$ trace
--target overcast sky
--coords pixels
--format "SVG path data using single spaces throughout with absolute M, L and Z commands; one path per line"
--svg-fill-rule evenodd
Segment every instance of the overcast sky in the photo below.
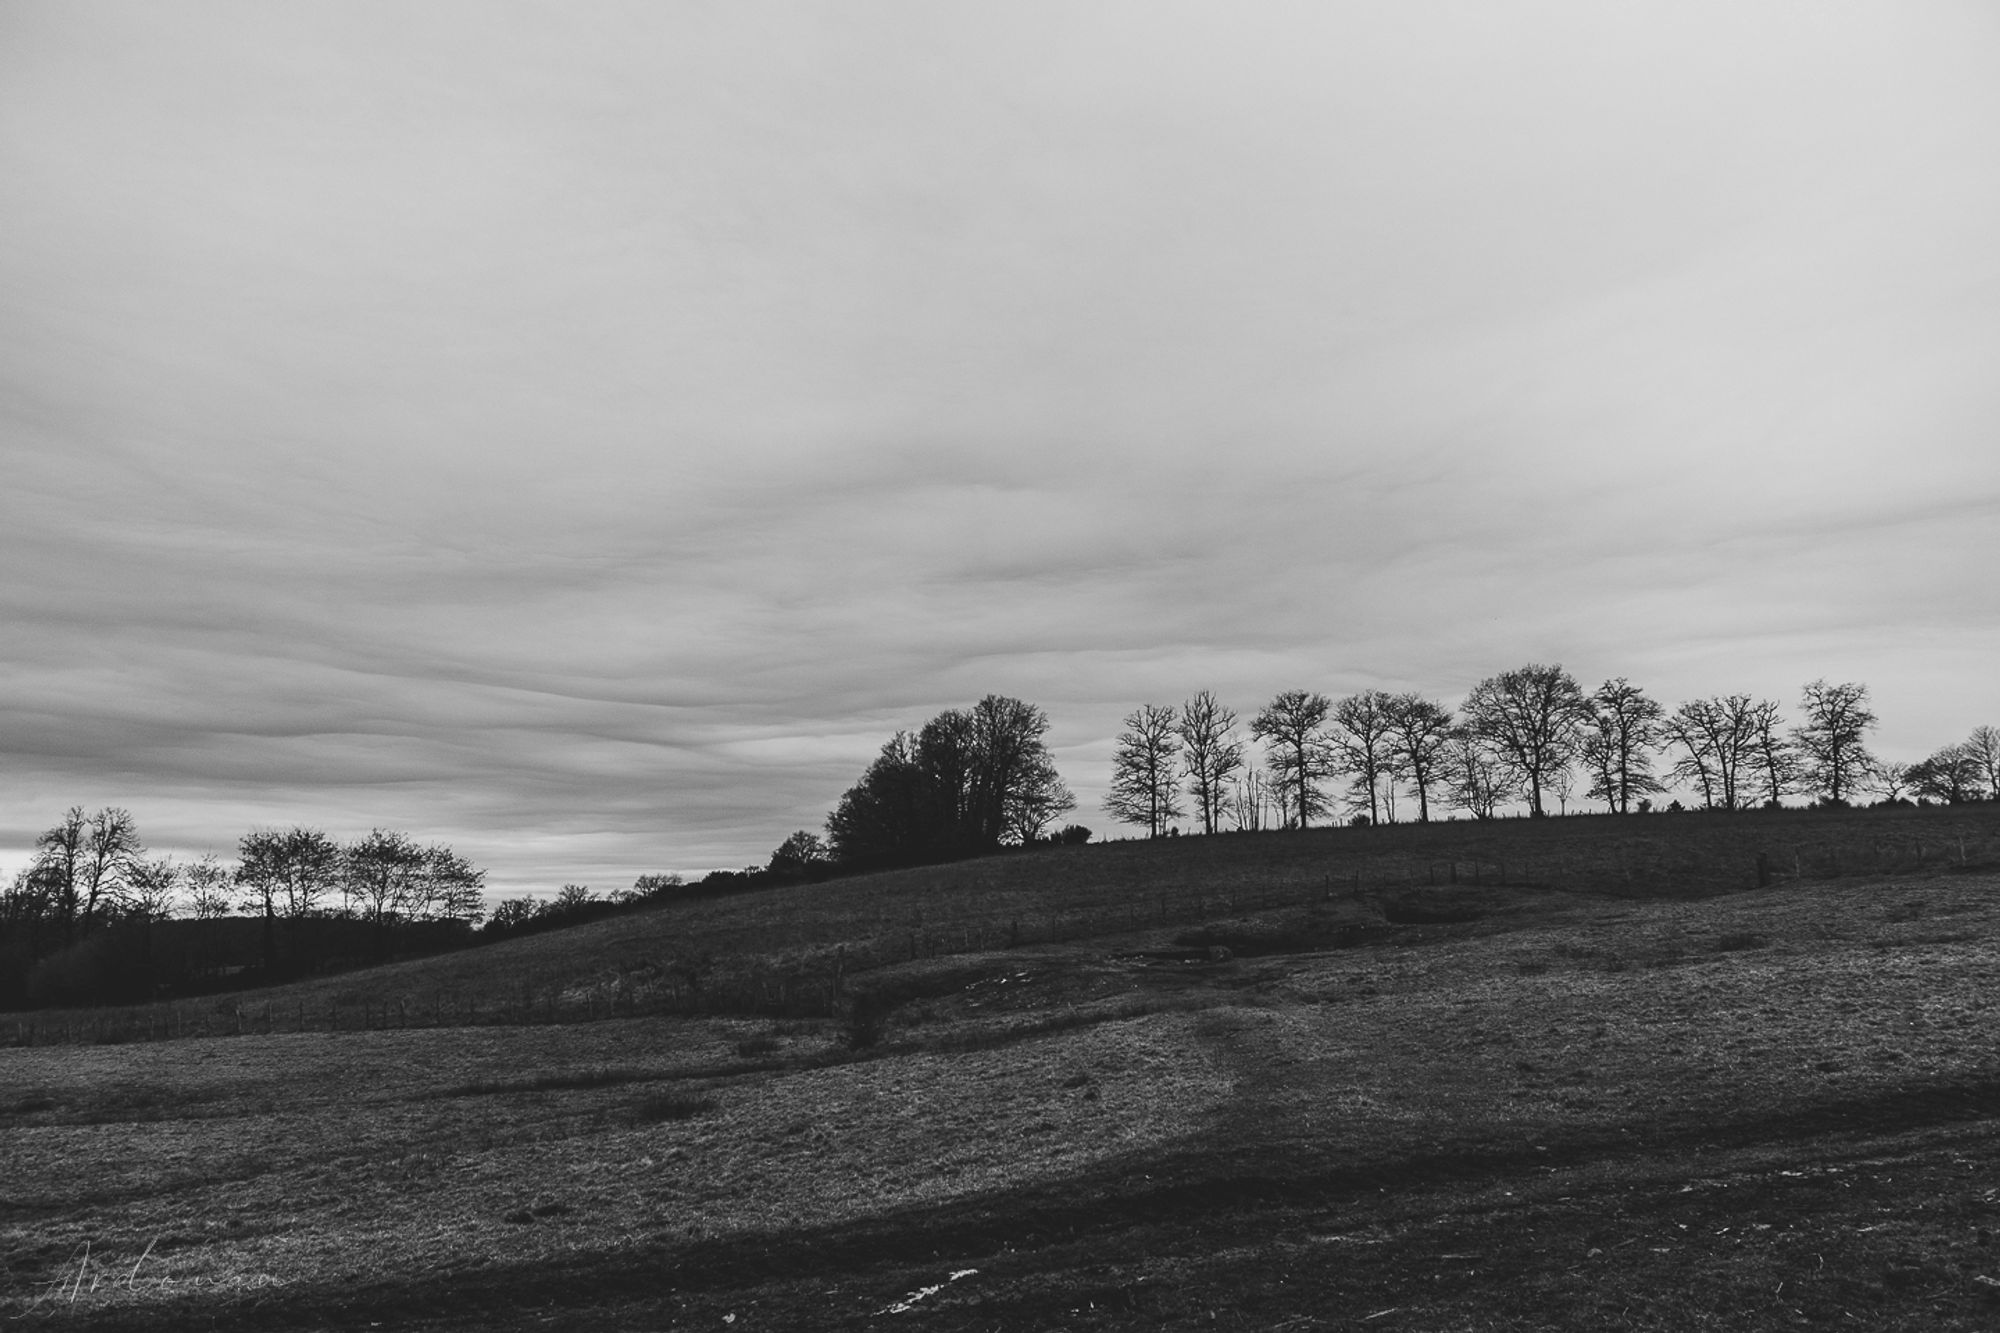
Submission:
M 1527 661 L 1561 661 L 1589 685 L 1624 674 L 1666 701 L 1741 690 L 1787 703 L 1816 676 L 1872 686 L 1883 754 L 1912 760 L 2000 716 L 2000 10 L 1989 3 L 1171 3 L 95 4 L 0 3 L 0 868 L 71 804 L 128 806 L 156 847 L 227 852 L 249 827 L 307 822 L 344 837 L 381 825 L 452 843 L 505 891 L 761 862 L 791 829 L 814 827 L 891 731 L 995 691 L 1042 704 L 1082 822 L 1095 826 L 1120 716 L 1209 687 L 1246 716 L 1280 690 L 1419 689 L 1452 703 L 1477 679 Z

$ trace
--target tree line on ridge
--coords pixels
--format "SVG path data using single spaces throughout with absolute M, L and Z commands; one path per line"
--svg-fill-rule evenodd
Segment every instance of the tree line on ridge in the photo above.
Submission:
M 1986 725 L 1914 765 L 1879 760 L 1866 744 L 1877 721 L 1864 683 L 1815 681 L 1803 688 L 1798 724 L 1788 725 L 1777 702 L 1736 694 L 1687 701 L 1671 711 L 1622 676 L 1588 692 L 1560 665 L 1529 664 L 1479 681 L 1456 711 L 1420 694 L 1365 690 L 1336 700 L 1304 689 L 1282 692 L 1254 715 L 1243 738 L 1236 714 L 1203 690 L 1181 705 L 1143 704 L 1123 720 L 1105 809 L 1113 818 L 1161 837 L 1192 811 L 1200 831 L 1307 826 L 1346 814 L 1353 824 L 1396 822 L 1407 801 L 1423 823 L 1440 807 L 1488 820 L 1510 805 L 1524 805 L 1532 818 L 1567 809 L 1578 792 L 1613 813 L 1645 812 L 1673 786 L 1698 793 L 1702 808 L 1726 810 L 1779 806 L 1790 796 L 1845 806 L 1865 792 L 1893 802 L 1911 797 L 1942 802 L 1991 799 L 2000 791 L 2000 731 Z M 1250 760 L 1249 745 L 1265 747 L 1261 772 Z
M 1841 806 L 1861 798 L 1958 802 L 2000 796 L 2000 730 L 1985 726 L 1913 765 L 1879 760 L 1866 743 L 1877 722 L 1865 683 L 1816 680 L 1803 688 L 1795 725 L 1776 702 L 1740 693 L 1690 700 L 1671 710 L 1622 676 L 1588 691 L 1561 665 L 1530 664 L 1480 680 L 1455 710 L 1421 694 L 1366 690 L 1338 699 L 1307 690 L 1283 690 L 1247 721 L 1205 689 L 1180 704 L 1142 704 L 1122 720 L 1104 810 L 1115 820 L 1163 837 L 1188 820 L 1196 833 L 1309 827 L 1335 820 L 1366 825 L 1457 812 L 1482 821 L 1519 807 L 1533 817 L 1569 812 L 1579 795 L 1613 813 L 1644 813 L 1675 788 L 1694 793 L 1702 809 L 1731 810 L 1779 806 L 1792 797 Z M 1012 846 L 1087 840 L 1091 833 L 1077 825 L 1049 831 L 1075 804 L 1042 742 L 1049 720 L 1037 706 L 990 695 L 972 709 L 946 711 L 918 730 L 897 732 L 827 818 L 824 835 L 799 829 L 774 852 L 768 866 L 740 872 L 745 882 L 781 882 L 860 870 L 948 861 Z

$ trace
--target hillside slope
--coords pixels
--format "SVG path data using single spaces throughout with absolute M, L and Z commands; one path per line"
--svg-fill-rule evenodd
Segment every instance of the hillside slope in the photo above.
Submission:
M 255 991 L 131 1010 L 0 1016 L 0 1043 L 486 1023 L 563 1022 L 647 1013 L 831 1016 L 846 1011 L 851 979 L 888 966 L 944 956 L 1125 936 L 1169 941 L 1209 921 L 1281 906 L 1340 904 L 1374 917 L 1448 889 L 1554 889 L 1585 898 L 1688 898 L 1816 878 L 2000 864 L 2000 803 L 1942 808 L 1712 813 L 1401 825 L 1123 842 L 1034 852 L 696 900 L 468 950 Z
M 1262 951 L 1242 954 L 1074 943 L 901 963 L 871 978 L 889 997 L 868 1045 L 833 1021 L 644 1016 L 576 1025 L 293 1034 L 0 1052 L 0 1120 L 12 1167 L 0 1189 L 0 1309 L 95 1328 L 624 1327 L 1054 1329 L 1901 1327 L 1988 1329 L 2000 1310 L 2000 1032 L 2000 876 L 1929 872 L 1676 901 L 1507 893 L 1480 919 L 1385 926 L 1340 948 L 1290 948 L 1300 908 L 1236 914 L 1208 925 Z

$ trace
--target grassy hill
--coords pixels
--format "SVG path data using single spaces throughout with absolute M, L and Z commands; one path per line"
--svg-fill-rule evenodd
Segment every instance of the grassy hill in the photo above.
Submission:
M 1083 848 L 717 900 L 243 998 L 278 1025 L 286 1004 L 402 1002 L 411 1026 L 241 1035 L 0 1049 L 0 1312 L 84 1328 L 1242 1329 L 1993 1328 L 2000 1319 L 2000 810 L 1981 808 L 1350 830 Z M 802 992 L 730 1008 L 715 978 L 805 976 L 830 952 L 847 957 L 838 1006 L 816 1015 Z M 594 987 L 619 967 L 710 957 L 706 1011 L 663 984 L 614 1009 Z M 414 1012 L 422 996 L 494 996 L 531 967 L 540 979 L 515 1017 Z
M 2000 804 L 1957 807 L 1604 816 L 1324 829 L 1069 847 L 696 900 L 495 945 L 260 990 L 174 1004 L 0 1016 L 0 1043 L 128 1040 L 199 1034 L 572 1021 L 655 1013 L 830 1017 L 846 1012 L 856 978 L 914 960 L 1138 933 L 1170 940 L 1211 920 L 1272 908 L 1340 904 L 1357 910 L 1342 921 L 1424 913 L 1455 891 L 1534 888 L 1613 898 L 1694 897 L 1797 881 L 1937 867 L 2000 865 Z

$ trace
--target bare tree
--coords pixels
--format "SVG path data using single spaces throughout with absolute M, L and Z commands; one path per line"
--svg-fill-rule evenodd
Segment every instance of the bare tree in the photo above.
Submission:
M 183 879 L 190 913 L 197 920 L 217 919 L 228 915 L 232 905 L 230 886 L 234 880 L 234 872 L 211 852 L 184 868 Z
M 1268 782 L 1256 767 L 1246 767 L 1239 779 L 1232 781 L 1226 801 L 1231 818 L 1239 831 L 1259 831 L 1266 827 L 1268 809 L 1271 799 Z
M 1430 822 L 1430 792 L 1445 781 L 1447 752 L 1454 725 L 1452 712 L 1414 692 L 1392 697 L 1389 707 L 1389 742 L 1396 766 L 1407 778 L 1417 795 L 1419 803 L 1419 822 Z
M 130 812 L 109 806 L 87 816 L 81 806 L 72 806 L 58 824 L 38 835 L 31 881 L 47 918 L 59 924 L 66 942 L 80 930 L 87 933 L 100 921 L 100 910 L 118 906 L 124 897 L 130 872 L 145 851 Z
M 18 938 L 26 937 L 30 957 L 38 957 L 43 951 L 44 933 L 57 929 L 67 932 L 73 923 L 63 907 L 63 896 L 58 867 L 38 860 L 18 871 L 7 889 L 0 893 L 0 932 Z
M 1982 725 L 1975 728 L 1964 744 L 1980 773 L 1983 797 L 1990 800 L 2000 800 L 2000 730 L 1990 725 Z
M 1180 714 L 1172 705 L 1144 704 L 1124 719 L 1125 730 L 1118 736 L 1111 783 L 1103 806 L 1119 822 L 1147 827 L 1149 837 L 1159 837 L 1183 811 L 1178 801 L 1181 766 Z
M 1020 846 L 1029 846 L 1043 839 L 1052 825 L 1076 806 L 1075 798 L 1059 775 L 1050 756 L 1038 741 L 1036 749 L 1018 771 L 1013 788 L 1007 795 L 1005 834 Z
M 1479 820 L 1491 820 L 1501 805 L 1519 795 L 1516 780 L 1509 767 L 1482 737 L 1461 725 L 1448 739 L 1443 753 L 1445 777 L 1453 805 L 1466 810 Z
M 383 927 L 398 921 L 461 919 L 476 922 L 484 917 L 483 872 L 443 843 L 421 846 L 404 833 L 378 829 L 340 850 L 339 872 L 346 913 Z
M 1396 748 L 1394 741 L 1395 702 L 1392 696 L 1379 689 L 1369 689 L 1341 699 L 1333 707 L 1330 736 L 1339 765 L 1351 776 L 1356 809 L 1365 807 L 1371 826 L 1381 823 L 1380 787 L 1397 773 Z
M 1666 738 L 1683 751 L 1672 772 L 1677 779 L 1699 785 L 1706 808 L 1732 810 L 1742 807 L 1739 790 L 1755 755 L 1755 706 L 1748 695 L 1741 694 L 1688 701 L 1663 722 Z
M 239 839 L 236 883 L 246 894 L 242 909 L 262 917 L 263 967 L 268 974 L 277 962 L 276 921 L 281 914 L 290 919 L 310 916 L 339 881 L 343 858 L 339 847 L 321 831 L 296 826 L 289 830 L 257 830 Z
M 1590 698 L 1590 720 L 1582 738 L 1581 757 L 1592 781 L 1586 795 L 1604 801 L 1612 813 L 1629 814 L 1633 800 L 1662 792 L 1665 788 L 1652 771 L 1652 755 L 1660 744 L 1663 706 L 1622 677 L 1605 681 Z
M 1308 828 L 1311 817 L 1327 813 L 1329 805 L 1322 786 L 1338 772 L 1335 754 L 1326 730 L 1332 703 L 1324 695 L 1297 690 L 1281 693 L 1252 720 L 1252 736 L 1265 742 L 1273 781 L 1286 802 L 1288 821 L 1295 819 L 1299 828 Z
M 996 848 L 1008 839 L 1029 842 L 1053 819 L 1074 806 L 1074 800 L 1058 778 L 1042 738 L 1051 724 L 1041 708 L 1007 696 L 987 695 L 970 710 L 976 761 L 969 786 L 967 806 L 973 833 L 981 850 Z
M 123 905 L 130 916 L 148 922 L 169 919 L 173 914 L 174 904 L 184 880 L 184 869 L 169 857 L 134 860 L 127 873 Z
M 1876 715 L 1868 708 L 1869 694 L 1867 685 L 1857 682 L 1830 684 L 1822 678 L 1804 687 L 1801 709 L 1805 719 L 1792 733 L 1803 759 L 1805 779 L 1831 804 L 1844 804 L 1877 763 L 1865 746 L 1866 735 L 1877 723 Z
M 1480 681 L 1468 695 L 1463 709 L 1467 725 L 1509 769 L 1535 817 L 1545 815 L 1543 796 L 1558 770 L 1568 768 L 1577 756 L 1590 710 L 1579 685 L 1560 665 L 1531 664 Z
M 1576 777 L 1576 773 L 1573 767 L 1566 765 L 1551 771 L 1548 790 L 1556 796 L 1560 814 L 1567 815 L 1567 804 L 1574 792 Z
M 1901 761 L 1878 761 L 1873 763 L 1863 781 L 1876 792 L 1884 803 L 1897 804 L 1905 802 L 1911 789 L 1915 766 Z
M 79 888 L 88 820 L 81 806 L 71 806 L 58 824 L 38 835 L 34 869 L 35 881 L 49 905 L 49 914 L 60 922 L 65 940 L 73 937 L 79 914 Z
M 1968 742 L 1942 748 L 1908 768 L 1904 776 L 1909 788 L 1916 796 L 1953 805 L 1980 799 L 1984 779 L 1980 760 Z
M 551 901 L 550 910 L 554 912 L 571 912 L 580 910 L 600 900 L 588 886 L 574 883 L 564 883 Z
M 110 906 L 120 903 L 128 886 L 131 869 L 145 853 L 132 814 L 123 808 L 108 807 L 96 811 L 87 822 L 80 875 L 83 900 L 82 923 L 86 930 L 90 928 L 100 903 Z
M 434 844 L 425 848 L 423 854 L 423 879 L 426 890 L 426 916 L 431 918 L 460 919 L 476 924 L 486 914 L 483 893 L 484 871 L 473 866 L 470 861 L 443 844 Z
M 1243 745 L 1234 738 L 1235 712 L 1220 703 L 1210 691 L 1201 690 L 1182 706 L 1178 728 L 1187 793 L 1193 798 L 1205 834 L 1217 833 L 1233 774 L 1243 767 Z
M 1754 705 L 1751 715 L 1752 736 L 1750 765 L 1755 775 L 1763 803 L 1772 809 L 1781 806 L 1783 797 L 1795 789 L 1799 779 L 1799 764 L 1796 748 L 1784 731 L 1780 707 L 1775 701 L 1763 700 Z
M 830 860 L 825 844 L 819 835 L 808 830 L 798 830 L 789 836 L 772 854 L 767 868 L 770 873 L 781 878 L 798 880 L 810 878 L 824 867 Z M 642 901 L 645 895 L 634 886 L 635 890 L 612 894 L 615 900 Z
M 341 852 L 333 840 L 317 829 L 297 827 L 287 830 L 258 830 L 239 839 L 236 881 L 248 894 L 246 910 L 257 912 L 269 921 L 277 917 L 300 918 L 315 914 L 340 882 Z

